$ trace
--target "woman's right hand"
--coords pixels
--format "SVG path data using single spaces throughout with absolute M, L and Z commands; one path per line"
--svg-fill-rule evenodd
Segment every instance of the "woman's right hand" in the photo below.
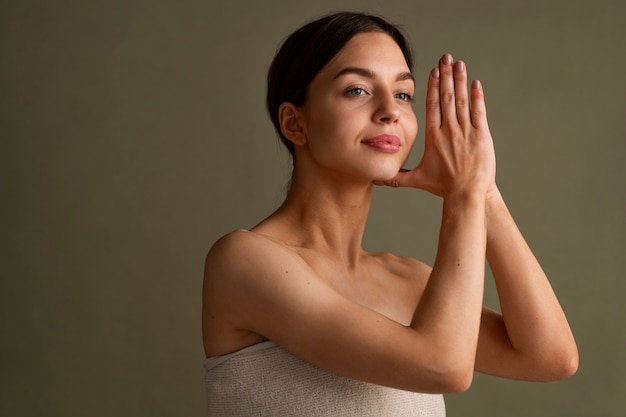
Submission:
M 495 189 L 495 156 L 492 139 L 487 121 L 483 89 L 479 81 L 473 81 L 471 88 L 471 103 L 468 95 L 466 66 L 463 61 L 453 61 L 451 54 L 446 54 L 440 59 L 438 67 L 432 70 L 429 77 L 426 101 L 426 121 L 424 154 L 418 166 L 411 170 L 402 170 L 394 180 L 385 182 L 386 185 L 420 188 L 442 197 L 457 193 L 487 193 Z

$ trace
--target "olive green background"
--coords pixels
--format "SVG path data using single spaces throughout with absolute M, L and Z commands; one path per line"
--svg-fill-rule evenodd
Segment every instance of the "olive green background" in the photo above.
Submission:
M 580 370 L 568 381 L 545 384 L 522 383 L 478 375 L 468 393 L 447 396 L 448 416 L 626 416 L 626 278 L 623 267 L 626 256 L 625 191 L 626 157 L 626 3 L 619 1 L 463 1 L 371 0 L 261 1 L 33 1 L 0 2 L 0 314 L 0 414 L 10 416 L 200 416 L 205 414 L 200 326 L 201 284 L 204 255 L 215 239 L 233 229 L 251 227 L 280 204 L 290 172 L 288 159 L 280 147 L 264 110 L 265 72 L 280 41 L 290 32 L 315 17 L 343 8 L 378 13 L 405 27 L 415 47 L 418 120 L 423 123 L 423 100 L 427 73 L 446 50 L 466 61 L 471 77 L 481 79 L 486 91 L 490 124 L 496 145 L 499 184 L 519 225 L 544 266 L 568 315 L 580 348 Z M 365 243 L 367 249 L 392 251 L 432 262 L 436 245 L 441 201 L 420 191 L 377 189 Z M 423 136 L 421 131 L 410 162 L 419 161 Z M 486 303 L 497 307 L 491 283 L 487 288 Z

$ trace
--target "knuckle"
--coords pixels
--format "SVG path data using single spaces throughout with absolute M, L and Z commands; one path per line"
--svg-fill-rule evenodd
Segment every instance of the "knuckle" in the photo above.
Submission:
M 437 110 L 440 108 L 440 104 L 438 100 L 436 99 L 430 98 L 426 100 L 426 109 L 431 110 Z
M 447 122 L 442 125 L 442 130 L 444 134 L 444 136 L 448 138 L 452 141 L 456 141 L 462 138 L 463 134 L 463 133 L 459 128 L 457 124 L 447 123 Z
M 443 92 L 441 95 L 441 101 L 447 104 L 453 102 L 455 99 L 454 93 L 450 92 Z
M 486 112 L 480 109 L 472 109 L 471 114 L 471 119 L 474 124 L 479 123 L 483 123 L 486 119 Z
M 474 114 L 476 118 L 482 121 L 486 119 L 486 112 L 485 112 L 481 110 L 476 110 Z

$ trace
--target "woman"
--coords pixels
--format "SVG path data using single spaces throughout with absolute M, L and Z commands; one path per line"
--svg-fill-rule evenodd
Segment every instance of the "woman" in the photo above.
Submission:
M 275 58 L 268 76 L 268 110 L 277 131 L 294 159 L 292 183 L 285 201 L 278 210 L 249 231 L 238 230 L 217 241 L 206 258 L 203 319 L 207 392 L 210 415 L 295 415 L 416 416 L 445 415 L 441 393 L 465 391 L 470 385 L 474 371 L 510 378 L 535 381 L 559 380 L 571 376 L 577 370 L 577 349 L 564 314 L 545 275 L 510 216 L 495 181 L 495 157 L 487 120 L 482 85 L 474 80 L 468 93 L 466 66 L 446 53 L 429 75 L 426 102 L 425 151 L 416 169 L 402 170 L 419 128 L 411 104 L 414 86 L 410 48 L 399 30 L 379 17 L 340 12 L 312 22 L 289 36 Z M 364 251 L 361 242 L 375 184 L 423 189 L 444 199 L 437 257 L 432 268 L 415 259 Z M 482 307 L 485 253 L 496 280 L 502 313 Z

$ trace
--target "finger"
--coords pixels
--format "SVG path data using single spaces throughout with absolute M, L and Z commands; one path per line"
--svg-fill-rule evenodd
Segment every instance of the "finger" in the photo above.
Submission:
M 426 98 L 426 116 L 425 114 L 427 130 L 430 127 L 439 128 L 441 125 L 441 110 L 439 96 L 439 87 L 440 77 L 439 68 L 433 68 L 430 73 L 428 83 Z
M 469 126 L 471 122 L 469 110 L 469 100 L 467 88 L 467 78 L 466 67 L 463 61 L 458 60 L 453 66 L 456 114 L 458 122 L 462 126 Z
M 439 91 L 441 104 L 442 120 L 442 124 L 449 123 L 457 123 L 456 113 L 453 68 L 453 59 L 450 54 L 446 54 L 439 60 L 440 80 L 440 86 Z
M 393 179 L 384 181 L 375 181 L 374 183 L 377 185 L 383 185 L 396 188 L 399 187 L 411 187 L 413 182 L 411 174 L 412 170 L 405 169 L 401 169 L 397 175 Z
M 484 93 L 481 82 L 478 80 L 472 81 L 471 90 L 471 121 L 473 126 L 478 129 L 488 129 L 486 109 L 485 101 L 484 97 Z

